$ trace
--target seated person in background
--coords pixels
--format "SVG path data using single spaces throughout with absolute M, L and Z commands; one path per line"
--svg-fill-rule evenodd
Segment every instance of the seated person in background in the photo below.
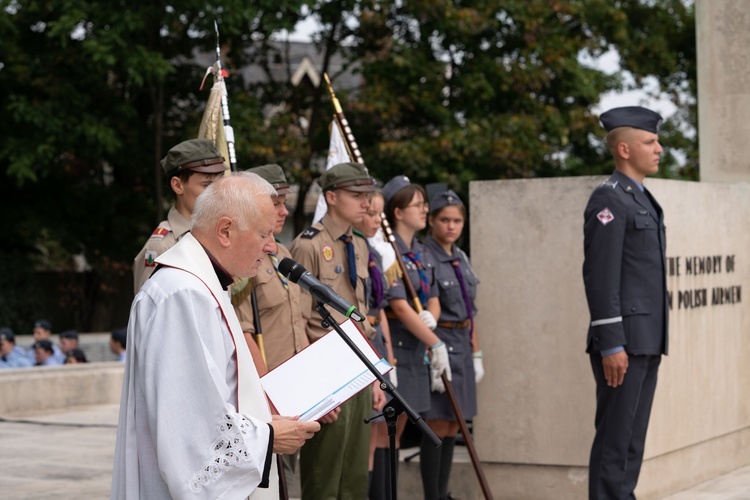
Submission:
M 47 320 L 41 319 L 34 322 L 33 333 L 34 341 L 36 342 L 44 340 L 49 341 L 52 333 L 52 324 Z M 65 360 L 65 355 L 56 344 L 52 344 L 53 355 L 58 365 L 64 364 Z M 34 345 L 26 351 L 26 355 L 32 364 L 36 364 L 36 359 Z
M 125 362 L 126 350 L 127 332 L 127 328 L 120 328 L 112 331 L 110 342 L 110 350 L 118 357 L 118 361 Z
M 26 355 L 25 350 L 15 345 L 15 338 L 13 329 L 6 327 L 0 328 L 0 369 L 5 368 L 16 368 L 33 366 L 31 362 Z
M 31 346 L 35 354 L 35 366 L 58 366 L 63 364 L 56 359 L 54 355 L 54 346 L 50 340 L 38 340 Z
M 75 330 L 67 330 L 59 334 L 60 340 L 60 348 L 63 353 L 66 357 L 66 364 L 67 362 L 67 358 L 72 350 L 77 350 L 83 352 L 79 347 L 79 333 Z
M 71 364 L 86 363 L 88 362 L 84 352 L 81 349 L 75 348 L 68 351 L 66 355 L 66 360 L 65 364 Z

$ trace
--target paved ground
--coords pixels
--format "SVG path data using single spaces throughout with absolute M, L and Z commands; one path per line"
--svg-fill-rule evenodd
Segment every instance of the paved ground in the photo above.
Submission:
M 688 490 L 666 497 L 662 500 L 750 500 L 750 465 L 720 477 L 701 484 Z
M 10 499 L 103 499 L 109 497 L 119 404 L 93 407 L 80 407 L 69 411 L 36 415 L 13 416 L 12 420 L 22 420 L 22 422 L 10 422 L 11 417 L 4 416 L 7 420 L 0 423 L 0 497 Z
M 0 421 L 0 498 L 23 500 L 50 499 L 69 500 L 109 498 L 109 494 L 118 414 L 118 404 L 105 406 L 83 407 L 53 413 L 5 416 Z M 750 466 L 670 496 L 661 500 L 750 500 Z

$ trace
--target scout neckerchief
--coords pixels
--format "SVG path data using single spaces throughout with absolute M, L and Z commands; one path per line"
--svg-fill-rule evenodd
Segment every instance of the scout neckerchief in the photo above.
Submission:
M 403 254 L 404 256 L 410 260 L 416 267 L 419 275 L 420 283 L 419 296 L 421 304 L 426 304 L 430 288 L 428 281 L 421 262 L 420 252 L 415 253 L 410 251 Z
M 384 287 L 382 274 L 378 268 L 375 259 L 374 252 L 370 252 L 368 262 L 368 270 L 371 278 L 373 298 L 372 307 L 378 309 L 384 298 Z
M 473 326 L 474 322 L 473 315 L 473 311 L 470 298 L 460 266 L 461 256 L 454 258 L 450 261 L 453 267 L 460 286 L 464 302 L 467 312 L 470 324 L 470 336 L 473 335 Z
M 279 262 L 277 256 L 273 253 L 269 253 L 270 260 L 271 260 L 276 273 L 281 281 L 281 282 L 285 289 L 288 289 L 288 282 L 279 270 L 278 266 Z
M 345 243 L 347 252 L 348 262 L 348 267 L 349 277 L 352 289 L 356 290 L 357 278 L 356 266 L 355 257 L 354 247 L 351 235 L 343 234 L 338 238 Z

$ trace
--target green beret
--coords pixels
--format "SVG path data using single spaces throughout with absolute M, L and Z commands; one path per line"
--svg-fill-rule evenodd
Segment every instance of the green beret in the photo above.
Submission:
M 207 139 L 192 139 L 180 143 L 173 147 L 161 161 L 161 165 L 168 178 L 178 174 L 184 170 L 190 170 L 203 173 L 221 173 L 229 168 L 224 164 L 224 159 L 219 151 L 212 141 Z

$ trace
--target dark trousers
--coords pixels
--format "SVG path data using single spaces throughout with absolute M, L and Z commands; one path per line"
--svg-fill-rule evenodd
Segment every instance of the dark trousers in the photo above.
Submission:
M 620 500 L 635 499 L 634 492 L 642 463 L 647 430 L 657 379 L 658 370 L 661 360 L 661 355 L 645 356 L 628 355 L 628 368 L 622 385 L 616 388 L 609 387 L 604 376 L 601 356 L 597 353 L 589 355 L 596 383 L 597 407 L 595 421 L 596 432 L 591 451 L 589 466 L 589 500 Z

